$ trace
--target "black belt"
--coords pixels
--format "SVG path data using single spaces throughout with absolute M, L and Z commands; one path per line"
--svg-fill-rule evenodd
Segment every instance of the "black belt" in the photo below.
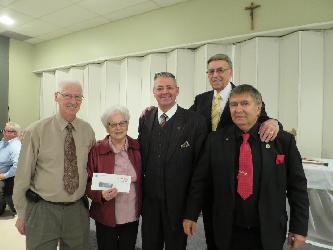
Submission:
M 26 192 L 26 196 L 29 201 L 36 203 L 42 200 L 43 201 L 56 205 L 69 206 L 74 204 L 81 200 L 82 200 L 86 208 L 87 207 L 88 209 L 89 203 L 87 198 L 85 195 L 78 200 L 73 202 L 54 202 L 48 201 L 44 199 L 39 195 L 30 189 L 29 188 Z

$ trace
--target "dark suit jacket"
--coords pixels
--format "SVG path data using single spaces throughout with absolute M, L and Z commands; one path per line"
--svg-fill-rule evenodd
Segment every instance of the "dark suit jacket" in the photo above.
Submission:
M 209 133 L 211 130 L 211 113 L 212 103 L 214 95 L 214 91 L 213 90 L 206 92 L 205 92 L 196 96 L 194 102 L 194 103 L 189 109 L 191 110 L 199 113 L 206 118 L 207 126 L 208 130 L 209 128 Z M 232 121 L 229 106 L 229 100 L 228 100 L 224 109 L 222 113 L 221 112 L 221 116 L 217 129 L 218 130 L 231 124 L 232 124 Z M 263 102 L 263 104 L 261 112 L 259 119 L 260 124 L 261 123 L 269 119 L 269 118 L 266 113 L 265 109 L 265 105 Z M 231 82 L 232 88 L 232 90 L 236 86 L 232 83 Z
M 195 167 L 199 158 L 199 153 L 204 143 L 204 141 L 207 135 L 207 129 L 205 123 L 204 118 L 194 112 L 186 110 L 178 106 L 177 110 L 173 118 L 175 118 L 171 134 L 170 135 L 170 143 L 166 155 L 164 174 L 165 182 L 165 194 L 169 218 L 172 226 L 180 227 L 182 221 L 186 202 L 186 198 L 188 194 L 188 189 L 191 179 L 194 167 Z M 157 112 L 157 108 L 155 108 L 145 114 L 145 116 L 140 119 L 139 128 L 139 138 L 142 156 L 143 178 L 143 185 L 144 185 L 147 172 L 147 165 L 150 150 L 152 129 Z
M 287 225 L 286 198 L 288 198 L 290 209 L 289 231 L 298 234 L 306 236 L 308 225 L 308 214 L 309 203 L 307 193 L 307 181 L 304 172 L 299 151 L 298 150 L 293 136 L 286 132 L 280 131 L 276 139 L 272 142 L 267 143 L 261 142 L 262 164 L 261 179 L 259 188 L 258 207 L 262 243 L 265 250 L 281 250 L 286 235 Z M 203 191 L 208 174 L 211 174 L 213 183 L 213 223 L 216 242 L 218 249 L 229 249 L 229 247 L 233 224 L 236 186 L 235 179 L 235 149 L 236 145 L 235 130 L 235 125 L 232 125 L 209 135 L 205 147 L 204 152 L 200 160 L 193 177 L 185 217 L 192 220 L 196 220 L 203 201 Z M 285 155 L 284 162 L 279 164 L 276 161 L 279 155 Z

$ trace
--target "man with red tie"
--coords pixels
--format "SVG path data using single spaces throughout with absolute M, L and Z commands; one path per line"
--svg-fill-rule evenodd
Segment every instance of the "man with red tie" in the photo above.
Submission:
M 309 215 L 308 210 L 309 204 L 307 192 L 307 182 L 302 165 L 301 158 L 294 137 L 286 132 L 280 131 L 274 141 L 265 143 L 261 141 L 258 134 L 259 127 L 258 118 L 262 105 L 262 99 L 260 93 L 250 85 L 240 85 L 232 90 L 229 101 L 229 106 L 233 124 L 209 135 L 205 145 L 205 149 L 193 176 L 186 209 L 185 218 L 183 222 L 184 230 L 187 235 L 191 236 L 195 233 L 196 221 L 202 205 L 204 196 L 204 189 L 209 175 L 213 176 L 213 229 L 217 248 L 221 250 L 282 250 L 286 238 L 288 217 L 286 210 L 286 197 L 290 206 L 290 213 L 288 243 L 293 250 L 297 250 L 304 243 L 307 233 Z

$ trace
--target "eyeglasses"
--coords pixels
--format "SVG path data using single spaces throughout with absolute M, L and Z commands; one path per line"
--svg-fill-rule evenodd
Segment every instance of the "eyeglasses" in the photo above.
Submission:
M 210 76 L 212 76 L 214 73 L 215 72 L 220 75 L 224 73 L 226 71 L 230 69 L 231 68 L 224 68 L 226 69 L 222 68 L 218 68 L 216 69 L 208 69 L 206 73 Z
M 117 127 L 118 125 L 122 128 L 124 128 L 128 123 L 128 121 L 121 121 L 117 123 L 108 123 L 109 126 L 113 129 Z
M 72 99 L 73 97 L 76 101 L 80 102 L 82 101 L 84 97 L 81 95 L 75 95 L 69 94 L 58 92 L 57 93 L 61 95 L 62 95 L 63 98 L 68 101 Z

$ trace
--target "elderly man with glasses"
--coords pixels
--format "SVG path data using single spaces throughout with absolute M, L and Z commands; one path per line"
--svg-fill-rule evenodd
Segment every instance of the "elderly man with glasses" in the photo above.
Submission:
M 26 243 L 27 249 L 56 249 L 60 242 L 60 249 L 78 249 L 83 250 L 89 248 L 89 218 L 85 193 L 87 178 L 87 173 L 86 169 L 89 151 L 95 142 L 95 136 L 90 124 L 76 117 L 81 105 L 83 97 L 81 84 L 74 80 L 65 80 L 58 83 L 58 89 L 55 93 L 54 98 L 58 105 L 58 113 L 52 116 L 33 123 L 26 130 L 23 138 L 21 155 L 18 165 L 15 181 L 13 199 L 18 216 L 16 226 L 19 232 L 26 235 Z
M 12 200 L 12 195 L 13 189 L 14 179 L 21 147 L 21 142 L 19 138 L 21 128 L 17 123 L 13 122 L 7 122 L 3 131 L 3 137 L 0 143 L 0 216 L 4 211 L 7 203 L 14 216 L 16 213 Z

